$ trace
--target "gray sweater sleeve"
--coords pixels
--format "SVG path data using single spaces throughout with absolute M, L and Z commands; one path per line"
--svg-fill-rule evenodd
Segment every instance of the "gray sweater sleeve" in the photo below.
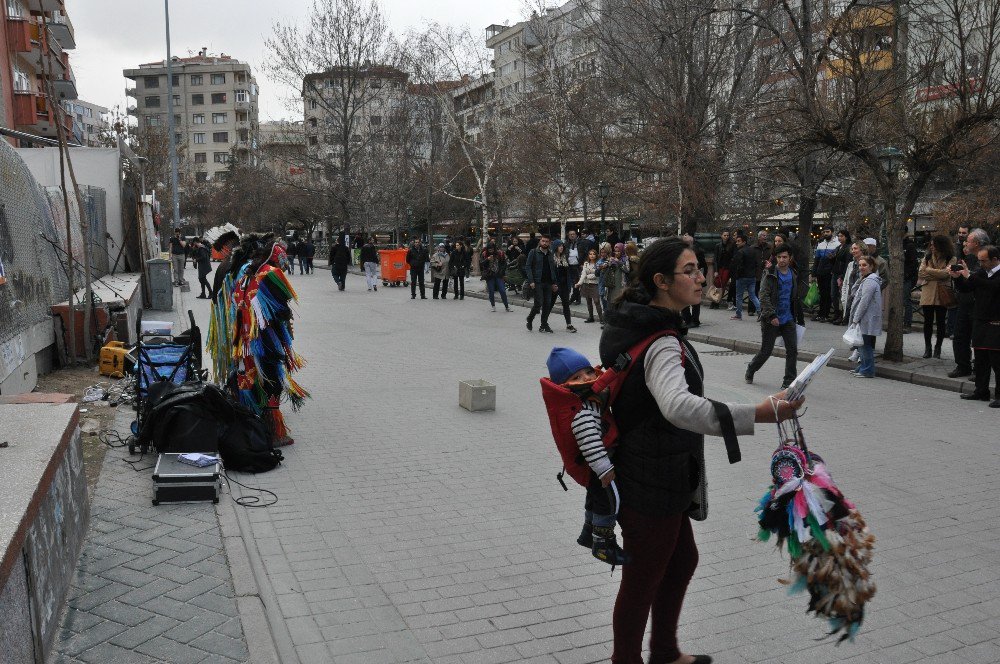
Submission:
M 684 374 L 684 368 L 681 363 L 681 343 L 679 339 L 668 336 L 657 340 L 650 346 L 645 359 L 645 376 L 646 384 L 657 403 L 663 416 L 675 426 L 700 434 L 722 436 L 720 424 L 711 402 L 690 392 Z M 752 435 L 754 431 L 755 405 L 726 403 L 732 414 L 737 435 Z

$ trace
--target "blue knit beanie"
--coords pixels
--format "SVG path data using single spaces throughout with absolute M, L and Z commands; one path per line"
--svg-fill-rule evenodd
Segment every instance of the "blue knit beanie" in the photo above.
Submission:
M 570 348 L 554 347 L 551 352 L 547 361 L 550 379 L 553 383 L 560 384 L 564 383 L 574 374 L 582 369 L 591 368 L 592 364 L 584 355 Z

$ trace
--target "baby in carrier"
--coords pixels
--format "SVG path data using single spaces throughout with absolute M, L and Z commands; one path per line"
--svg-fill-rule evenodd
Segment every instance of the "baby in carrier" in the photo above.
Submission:
M 628 563 L 628 557 L 618 545 L 615 534 L 616 517 L 619 505 L 614 466 L 604 439 L 606 432 L 605 419 L 607 408 L 608 389 L 596 395 L 591 388 L 601 373 L 581 353 L 569 348 L 556 347 L 551 352 L 547 362 L 550 382 L 579 396 L 580 404 L 574 404 L 570 429 L 580 456 L 590 468 L 586 489 L 584 525 L 577 542 L 590 549 L 595 557 L 613 566 Z M 573 476 L 583 484 L 578 474 Z

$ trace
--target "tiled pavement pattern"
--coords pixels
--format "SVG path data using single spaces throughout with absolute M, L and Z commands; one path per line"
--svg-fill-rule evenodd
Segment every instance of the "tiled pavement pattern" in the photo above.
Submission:
M 100 663 L 141 664 L 160 662 L 172 664 L 231 664 L 248 661 L 249 657 L 215 509 L 211 503 L 151 505 L 151 468 L 136 472 L 122 459 L 137 460 L 124 449 L 109 449 L 96 490 L 92 496 L 91 524 L 50 664 Z M 123 406 L 115 418 L 118 429 L 126 433 L 133 413 Z M 148 454 L 135 467 L 143 469 L 156 461 Z
M 300 379 L 314 396 L 300 413 L 288 415 L 296 440 L 280 469 L 251 480 L 280 494 L 280 503 L 266 510 L 247 511 L 247 543 L 258 551 L 270 586 L 298 658 L 303 664 L 426 662 L 437 664 L 539 663 L 562 664 L 608 661 L 611 639 L 610 616 L 619 578 L 574 543 L 581 519 L 582 490 L 561 491 L 554 478 L 558 465 L 536 383 L 550 347 L 565 343 L 595 356 L 599 329 L 582 324 L 577 335 L 527 333 L 522 311 L 491 313 L 483 301 L 411 301 L 408 290 L 385 288 L 367 294 L 362 279 L 350 275 L 346 292 L 335 292 L 328 271 L 294 276 L 302 300 L 296 330 L 299 351 L 310 361 Z M 744 461 L 729 467 L 721 445 L 709 445 L 711 518 L 695 526 L 702 557 L 682 616 L 681 641 L 688 652 L 709 652 L 720 662 L 999 662 L 1000 651 L 1000 512 L 996 455 L 998 414 L 982 403 L 962 402 L 952 393 L 886 380 L 853 380 L 843 371 L 828 371 L 810 389 L 807 435 L 849 497 L 856 501 L 879 538 L 875 567 L 879 589 L 858 642 L 839 646 L 820 640 L 825 624 L 804 614 L 805 598 L 788 598 L 777 581 L 788 569 L 772 546 L 751 541 L 756 531 L 752 510 L 768 481 L 767 464 L 776 439 L 769 425 L 743 440 Z M 712 397 L 756 402 L 778 386 L 783 363 L 773 359 L 758 374 L 757 386 L 742 383 L 747 355 L 711 355 L 718 347 L 701 346 Z M 470 414 L 457 406 L 457 381 L 481 377 L 498 384 L 498 411 Z

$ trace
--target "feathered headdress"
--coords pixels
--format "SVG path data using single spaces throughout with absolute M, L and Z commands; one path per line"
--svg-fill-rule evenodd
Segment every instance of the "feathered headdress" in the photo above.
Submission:
M 212 246 L 216 251 L 220 251 L 228 244 L 232 242 L 239 242 L 240 238 L 238 234 L 234 231 L 229 231 L 219 236 L 213 243 Z
M 833 481 L 822 458 L 807 449 L 801 426 L 796 416 L 790 425 L 779 423 L 779 446 L 772 456 L 770 468 L 773 482 L 756 508 L 760 530 L 757 538 L 764 542 L 775 534 L 779 550 L 786 544 L 791 561 L 792 580 L 778 579 L 789 588 L 790 595 L 807 589 L 811 597 L 807 611 L 830 619 L 831 635 L 841 633 L 838 643 L 855 637 L 863 621 L 865 604 L 875 595 L 876 588 L 869 569 L 875 538 L 853 503 L 846 499 Z

